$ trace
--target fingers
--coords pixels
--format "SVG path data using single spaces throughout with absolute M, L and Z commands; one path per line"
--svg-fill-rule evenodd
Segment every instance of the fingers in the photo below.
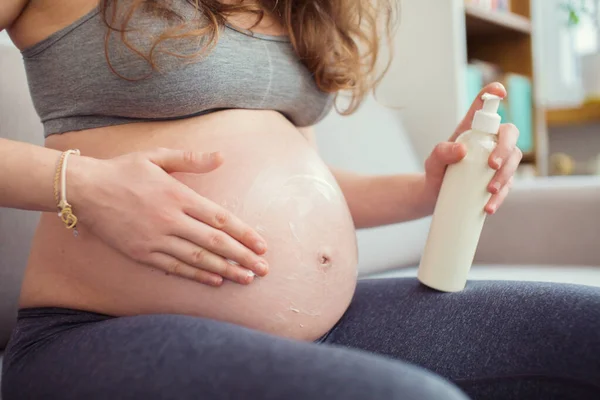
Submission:
M 268 263 L 262 258 L 233 238 L 225 232 L 201 223 L 189 217 L 188 222 L 180 225 L 177 235 L 205 249 L 226 259 L 234 261 L 242 267 L 255 273 L 260 276 L 265 276 L 268 272 Z
M 490 183 L 488 189 L 489 192 L 493 194 L 500 192 L 503 187 L 511 180 L 517 169 L 519 165 L 522 158 L 522 154 L 520 150 L 516 149 L 509 157 L 507 161 L 503 165 L 495 174 Z
M 494 214 L 504 201 L 512 185 L 514 175 L 522 159 L 523 155 L 517 145 L 519 133 L 518 129 L 512 124 L 503 124 L 500 129 L 498 135 L 498 145 L 491 154 L 488 161 L 490 167 L 497 170 L 488 187 L 488 191 L 493 194 L 485 209 L 490 214 Z
M 265 240 L 253 229 L 239 219 L 230 212 L 211 201 L 202 197 L 196 196 L 190 206 L 184 206 L 184 212 L 191 217 L 225 233 L 259 255 L 264 254 L 267 250 L 267 246 Z M 194 239 L 187 239 L 197 243 Z
M 517 147 L 517 142 L 519 135 L 519 130 L 514 124 L 502 124 L 498 133 L 498 145 L 490 155 L 489 162 L 490 168 L 499 169 L 512 157 L 514 153 L 519 153 L 522 158 L 522 154 Z
M 229 261 L 225 258 L 182 238 L 171 236 L 161 244 L 163 247 L 159 249 L 162 253 L 167 253 L 184 263 L 197 269 L 206 271 L 220 276 L 231 281 L 246 285 L 251 283 L 254 279 L 254 273 L 249 270 Z
M 513 179 L 511 176 L 508 181 L 500 190 L 500 191 L 493 195 L 490 199 L 488 203 L 485 207 L 485 212 L 489 214 L 495 214 L 506 198 L 513 184 Z
M 223 161 L 223 157 L 219 152 L 207 153 L 167 149 L 159 149 L 149 153 L 149 160 L 169 173 L 181 172 L 196 173 L 204 173 L 212 171 L 220 166 Z
M 450 141 L 455 141 L 458 136 L 471 128 L 472 122 L 476 111 L 480 110 L 483 106 L 483 101 L 481 98 L 484 93 L 494 94 L 502 98 L 505 98 L 507 94 L 505 87 L 499 82 L 495 82 L 488 85 L 484 87 L 473 102 L 469 110 L 457 128 L 457 129 L 449 140 Z
M 154 252 L 150 254 L 149 258 L 147 263 L 169 274 L 187 279 L 193 280 L 205 284 L 216 287 L 221 286 L 223 282 L 223 278 L 216 274 L 193 267 L 165 253 Z
M 467 149 L 463 144 L 457 143 L 444 142 L 437 145 L 430 156 L 426 161 L 425 166 L 426 172 L 428 176 L 435 179 L 437 178 L 441 179 L 444 175 L 447 166 L 461 161 L 467 155 Z

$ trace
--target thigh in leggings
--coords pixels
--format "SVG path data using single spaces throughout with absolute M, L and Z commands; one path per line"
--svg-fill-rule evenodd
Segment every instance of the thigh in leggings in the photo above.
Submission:
M 356 350 L 321 344 L 299 342 L 278 338 L 232 325 L 193 317 L 166 315 L 154 315 L 114 318 L 64 309 L 24 309 L 6 354 L 2 384 L 2 400 L 82 400 L 130 399 L 159 400 L 186 400 L 190 399 L 221 400 L 320 400 L 396 399 L 409 400 L 467 399 L 456 387 L 436 375 L 402 362 Z
M 600 399 L 600 288 L 574 285 L 524 282 L 471 281 L 463 292 L 450 294 L 439 293 L 422 286 L 414 279 L 360 281 L 354 299 L 348 311 L 327 338 L 326 342 L 388 356 L 414 363 L 452 380 L 474 399 L 528 399 L 537 400 Z

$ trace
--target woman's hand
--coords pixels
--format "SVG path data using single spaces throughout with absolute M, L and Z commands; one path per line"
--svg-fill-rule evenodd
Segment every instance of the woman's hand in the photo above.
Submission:
M 504 86 L 499 83 L 494 83 L 485 87 L 474 102 L 463 120 L 448 141 L 437 145 L 425 163 L 426 177 L 426 194 L 434 205 L 438 196 L 447 166 L 459 162 L 466 156 L 467 150 L 463 144 L 454 143 L 460 134 L 470 129 L 475 112 L 481 109 L 483 105 L 481 98 L 482 93 L 490 93 L 505 98 L 507 93 Z M 498 133 L 498 145 L 489 157 L 489 166 L 497 171 L 488 186 L 488 190 L 492 195 L 484 210 L 489 214 L 494 214 L 504 201 L 512 185 L 514 175 L 523 155 L 516 145 L 519 134 L 518 128 L 511 124 L 502 124 Z
M 164 149 L 154 151 L 133 153 L 107 160 L 101 160 L 84 157 L 70 157 L 67 180 L 69 199 L 82 225 L 88 229 L 106 243 L 137 262 L 158 268 L 168 273 L 214 286 L 222 285 L 223 278 L 243 284 L 252 282 L 255 274 L 263 276 L 268 272 L 267 262 L 259 255 L 265 254 L 267 247 L 265 241 L 258 233 L 222 207 L 201 196 L 168 174 L 177 172 L 192 173 L 208 173 L 219 167 L 223 160 L 219 153 L 198 153 Z

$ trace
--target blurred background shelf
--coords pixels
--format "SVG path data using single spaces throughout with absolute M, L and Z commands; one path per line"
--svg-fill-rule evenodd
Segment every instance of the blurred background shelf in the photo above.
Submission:
M 534 164 L 536 160 L 536 156 L 535 153 L 531 152 L 529 152 L 523 154 L 522 164 Z
M 468 36 L 478 35 L 531 35 L 532 27 L 530 19 L 521 15 L 508 11 L 489 11 L 477 5 L 465 4 L 466 29 Z
M 559 127 L 573 125 L 582 125 L 596 123 L 600 123 L 600 101 L 595 101 L 593 102 L 588 102 L 577 108 L 555 109 L 546 111 L 547 119 L 549 127 Z
M 518 144 L 524 154 L 522 163 L 527 164 L 534 169 L 536 174 L 543 176 L 548 173 L 548 157 L 546 148 L 547 136 L 546 112 L 542 106 L 535 103 L 533 93 L 535 92 L 536 80 L 533 61 L 534 57 L 530 0 L 514 0 L 506 2 L 497 10 L 487 8 L 470 0 L 466 0 L 464 7 L 467 58 L 468 62 L 467 72 L 469 89 L 467 97 L 471 98 L 477 93 L 476 86 L 477 79 L 484 85 L 493 81 L 502 81 L 510 94 L 503 104 L 504 109 L 501 113 L 504 122 L 514 123 L 521 130 L 521 137 Z M 489 7 L 490 2 L 483 2 Z
M 415 0 L 402 2 L 402 15 L 427 15 L 426 25 L 418 18 L 405 18 L 400 25 L 395 40 L 394 54 L 402 55 L 394 59 L 388 75 L 377 94 L 389 104 L 401 104 L 403 124 L 411 135 L 411 141 L 421 161 L 426 159 L 436 144 L 447 139 L 449 131 L 461 121 L 471 103 L 485 84 L 495 81 L 502 81 L 512 94 L 504 101 L 503 122 L 513 122 L 522 131 L 519 147 L 524 153 L 524 164 L 529 175 L 546 176 L 548 170 L 546 113 L 542 105 L 535 102 L 537 83 L 533 60 L 532 0 Z

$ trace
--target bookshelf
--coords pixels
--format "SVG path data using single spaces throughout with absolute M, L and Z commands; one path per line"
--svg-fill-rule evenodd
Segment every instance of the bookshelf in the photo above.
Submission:
M 547 121 L 549 126 L 552 127 L 580 125 L 595 123 L 600 124 L 600 100 L 594 101 L 587 102 L 580 107 L 576 108 L 558 109 L 547 110 Z
M 467 56 L 469 60 L 478 60 L 490 63 L 499 67 L 504 74 L 516 74 L 529 78 L 534 86 L 536 81 L 534 69 L 531 12 L 530 0 L 511 0 L 509 4 L 509 11 L 503 10 L 496 11 L 484 8 L 477 5 L 465 4 L 465 21 L 467 41 Z M 545 111 L 542 107 L 536 105 L 534 100 L 532 112 L 532 127 L 533 139 L 532 150 L 524 154 L 522 164 L 528 164 L 533 167 L 538 175 L 547 175 L 547 153 L 544 144 L 547 140 L 547 127 Z
M 535 94 L 535 70 L 533 60 L 533 31 L 530 0 L 511 0 L 510 11 L 492 11 L 464 0 L 401 0 L 401 22 L 394 41 L 394 60 L 378 92 L 378 98 L 401 109 L 401 116 L 419 158 L 425 160 L 436 144 L 447 139 L 453 129 L 464 116 L 474 94 L 469 89 L 470 76 L 468 70 L 469 60 L 477 60 L 496 65 L 509 76 L 523 76 L 532 82 L 531 92 Z M 537 175 L 547 175 L 547 128 L 544 109 L 534 103 L 531 112 L 532 151 L 526 154 L 522 163 L 534 169 Z
M 467 33 L 473 35 L 508 35 L 506 36 L 530 35 L 532 30 L 531 22 L 529 18 L 511 12 L 495 11 L 489 11 L 476 5 L 465 4 L 466 27 Z

